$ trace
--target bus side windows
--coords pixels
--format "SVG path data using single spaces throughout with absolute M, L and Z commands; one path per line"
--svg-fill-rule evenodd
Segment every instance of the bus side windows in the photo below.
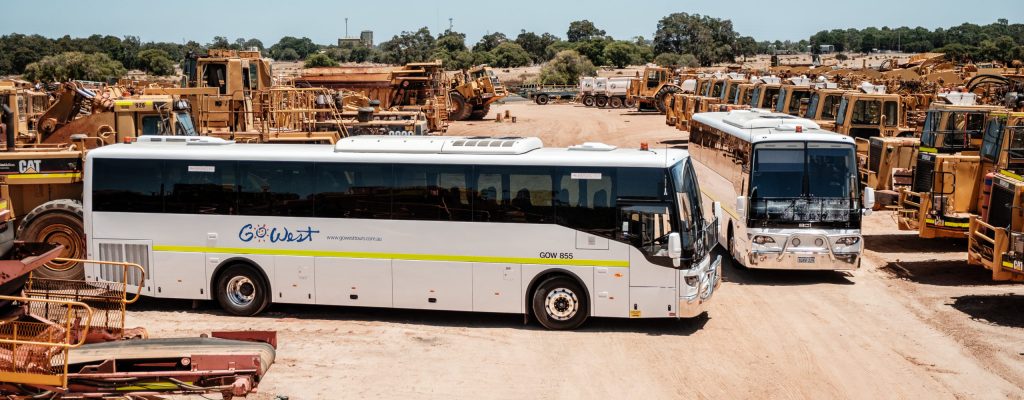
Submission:
M 467 184 L 467 176 L 470 176 L 471 167 L 453 166 L 396 165 L 392 215 L 392 219 L 407 220 L 453 221 L 472 221 L 472 212 L 471 189 Z
M 95 179 L 93 183 L 93 207 L 94 211 L 119 212 L 158 213 L 163 212 L 163 202 L 161 184 L 161 176 L 162 162 L 157 160 L 113 159 L 95 159 L 93 166 Z
M 165 201 L 165 213 L 193 214 L 237 215 L 237 195 L 235 174 L 236 162 L 230 161 L 179 161 L 165 161 L 164 185 Z
M 614 187 L 612 170 L 592 170 L 567 167 L 561 169 L 558 181 L 558 191 L 555 197 L 555 212 L 557 223 L 563 226 L 583 231 L 600 236 L 614 239 L 616 228 L 617 215 L 615 200 L 617 196 Z M 573 179 L 573 173 L 587 174 L 577 176 Z
M 239 188 L 238 203 L 239 215 L 286 216 L 309 217 L 313 216 L 313 164 L 294 162 L 239 162 Z
M 341 218 L 386 219 L 391 218 L 391 189 L 393 178 L 391 165 L 368 164 L 364 165 L 349 164 L 317 163 L 316 168 L 316 184 L 315 215 L 319 218 Z
M 475 221 L 484 222 L 547 223 L 554 223 L 554 198 L 552 177 L 550 168 L 514 167 L 484 167 L 478 168 L 476 187 L 479 188 L 479 206 L 474 207 Z

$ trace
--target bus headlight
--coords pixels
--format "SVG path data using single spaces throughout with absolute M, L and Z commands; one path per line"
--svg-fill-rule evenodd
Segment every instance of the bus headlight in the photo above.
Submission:
M 771 244 L 777 243 L 773 240 L 775 239 L 769 236 L 757 235 L 752 239 L 753 243 L 760 245 Z
M 846 246 L 852 246 L 860 242 L 860 237 L 853 236 L 849 236 L 847 237 L 843 237 L 839 238 L 836 242 L 837 245 Z

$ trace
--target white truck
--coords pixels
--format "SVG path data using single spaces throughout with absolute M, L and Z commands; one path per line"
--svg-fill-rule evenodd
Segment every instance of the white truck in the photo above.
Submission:
M 581 77 L 580 79 L 579 98 L 581 103 L 588 107 L 594 106 L 595 100 L 595 77 Z
M 636 78 L 628 77 L 615 77 L 611 78 L 602 78 L 607 80 L 603 91 L 598 92 L 595 102 L 596 107 L 602 107 L 620 108 L 625 107 L 630 108 L 635 106 L 634 102 L 628 98 L 628 92 L 631 82 Z

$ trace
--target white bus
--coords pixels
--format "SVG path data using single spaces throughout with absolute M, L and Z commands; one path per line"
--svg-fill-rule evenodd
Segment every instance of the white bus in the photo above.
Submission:
M 855 141 L 850 137 L 823 130 L 811 120 L 760 110 L 738 110 L 738 111 L 695 114 L 689 149 L 695 159 L 724 178 L 721 185 L 714 186 L 720 198 L 736 198 L 735 208 L 722 215 L 723 243 L 736 261 L 745 267 L 771 269 L 811 269 L 844 270 L 859 268 L 863 242 L 861 234 L 862 216 L 869 213 L 874 201 L 874 191 L 867 187 L 860 196 Z M 712 186 L 705 177 L 706 192 Z
M 593 143 L 567 148 L 544 148 L 538 138 L 430 137 L 361 136 L 344 139 L 336 145 L 237 144 L 208 137 L 140 137 L 136 143 L 106 146 L 87 154 L 84 203 L 89 256 L 102 260 L 130 260 L 146 267 L 144 294 L 152 297 L 217 300 L 226 311 L 239 315 L 255 315 L 271 302 L 530 314 L 549 329 L 577 328 L 587 317 L 677 318 L 698 316 L 720 282 L 719 258 L 711 262 L 710 250 L 717 242 L 717 220 L 705 215 L 695 174 L 686 151 L 624 149 Z M 87 280 L 112 280 L 100 266 L 86 266 Z

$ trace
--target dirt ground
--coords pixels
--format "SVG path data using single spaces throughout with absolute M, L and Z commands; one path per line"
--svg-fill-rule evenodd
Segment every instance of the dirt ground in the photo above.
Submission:
M 926 241 L 896 230 L 891 212 L 876 212 L 865 221 L 866 256 L 861 269 L 853 272 L 800 272 L 739 270 L 726 263 L 723 283 L 708 314 L 690 321 L 593 319 L 577 332 L 551 332 L 523 322 L 523 316 L 332 307 L 274 306 L 258 317 L 228 317 L 212 304 L 148 299 L 130 309 L 127 324 L 148 326 L 153 336 L 184 336 L 225 329 L 270 329 L 279 331 L 278 360 L 260 386 L 262 399 L 283 395 L 293 399 L 348 398 L 494 398 L 498 399 L 547 398 L 731 399 L 736 398 L 779 399 L 832 398 L 1024 399 L 1024 285 L 993 283 L 984 269 L 965 265 L 965 241 L 945 240 Z M 664 125 L 663 116 L 622 110 L 595 110 L 567 104 L 539 106 L 524 101 L 495 106 L 487 121 L 455 123 L 448 132 L 454 135 L 537 135 L 550 147 L 593 141 L 633 147 L 646 140 L 652 146 L 684 146 L 686 135 Z M 699 173 L 703 188 L 712 195 L 726 182 L 704 168 Z M 518 123 L 493 122 L 494 113 L 508 110 Z

